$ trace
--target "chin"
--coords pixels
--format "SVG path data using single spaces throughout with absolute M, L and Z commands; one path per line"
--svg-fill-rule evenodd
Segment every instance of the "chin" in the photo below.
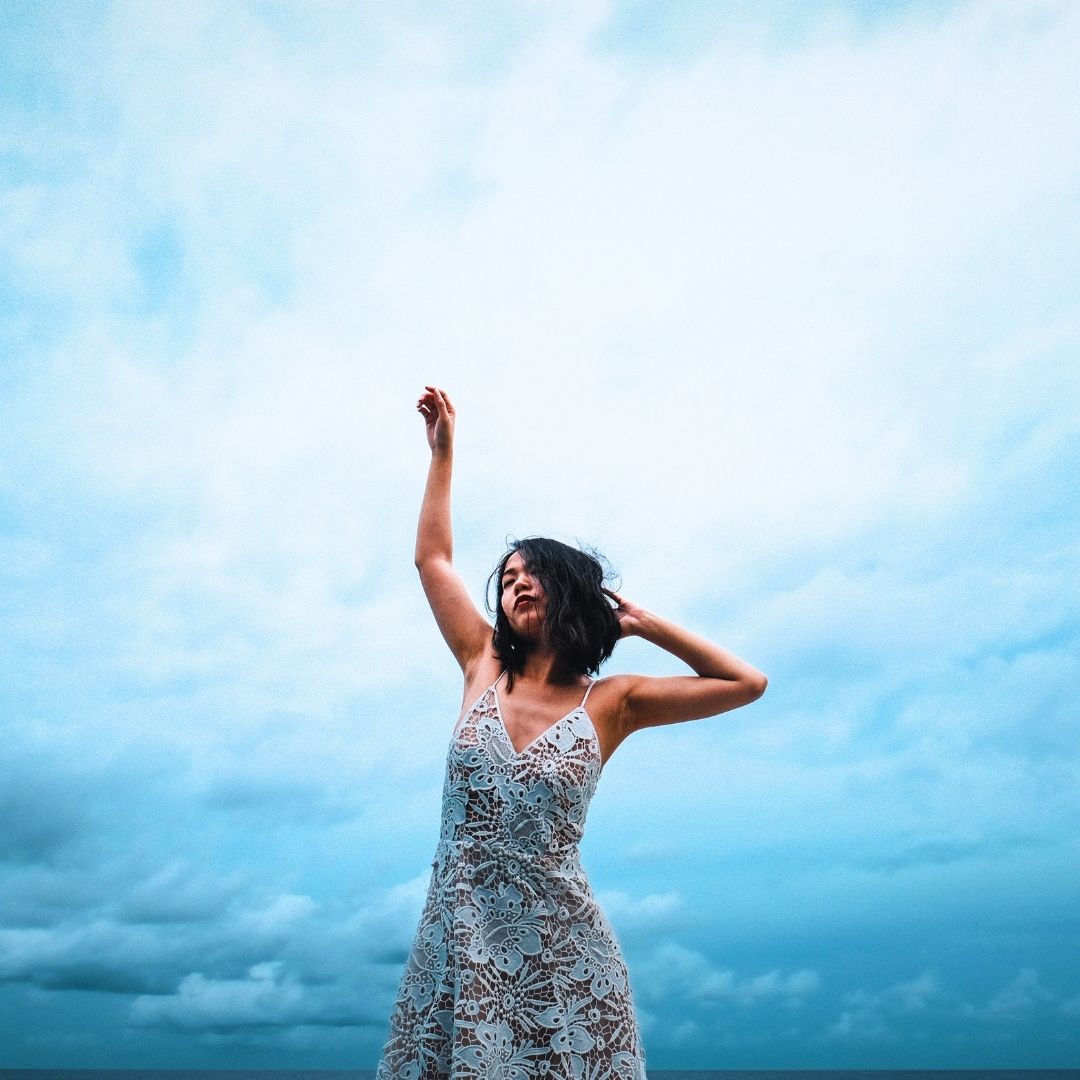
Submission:
M 542 633 L 542 625 L 540 619 L 529 619 L 523 621 L 514 627 L 515 633 L 521 638 L 532 643 L 536 643 L 541 639 Z

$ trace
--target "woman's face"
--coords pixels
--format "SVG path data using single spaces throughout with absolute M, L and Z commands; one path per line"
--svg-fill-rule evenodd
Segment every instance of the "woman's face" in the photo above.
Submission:
M 539 580 L 530 573 L 520 553 L 514 552 L 507 561 L 501 579 L 501 603 L 504 614 L 514 632 L 520 637 L 531 640 L 538 637 L 546 608 L 546 597 Z

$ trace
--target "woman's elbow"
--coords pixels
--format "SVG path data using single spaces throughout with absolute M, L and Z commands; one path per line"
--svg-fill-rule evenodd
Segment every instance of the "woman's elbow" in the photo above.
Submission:
M 763 673 L 758 672 L 747 680 L 748 686 L 749 701 L 753 701 L 758 699 L 764 694 L 768 684 L 768 679 Z
M 422 578 L 426 571 L 440 563 L 449 564 L 451 561 L 450 557 L 441 552 L 428 551 L 424 550 L 417 550 L 414 557 L 414 565 Z

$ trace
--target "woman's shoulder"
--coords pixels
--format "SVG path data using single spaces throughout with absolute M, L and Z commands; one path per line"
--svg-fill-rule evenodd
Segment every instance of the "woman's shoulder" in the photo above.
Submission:
M 589 694 L 590 712 L 605 723 L 621 739 L 633 730 L 633 706 L 645 690 L 646 684 L 656 681 L 656 677 L 635 673 L 620 673 L 606 676 L 596 680 Z
M 599 694 L 603 697 L 614 698 L 624 696 L 646 676 L 627 673 L 618 673 L 604 676 L 596 679 L 593 684 L 592 695 Z
M 589 690 L 587 707 L 594 719 L 601 719 L 615 730 L 621 728 L 625 715 L 625 703 L 634 686 L 642 677 L 631 674 L 612 674 L 596 679 Z

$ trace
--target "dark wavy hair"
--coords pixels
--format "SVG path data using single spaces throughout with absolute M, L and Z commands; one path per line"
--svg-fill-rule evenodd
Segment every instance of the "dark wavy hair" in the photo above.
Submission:
M 485 597 L 488 610 L 495 618 L 492 648 L 508 673 L 507 688 L 512 689 L 514 674 L 522 672 L 531 644 L 514 633 L 502 609 L 503 576 L 508 560 L 518 552 L 528 569 L 541 583 L 547 602 L 543 631 L 544 639 L 567 669 L 576 674 L 593 674 L 611 654 L 620 636 L 619 624 L 611 603 L 602 590 L 605 580 L 612 576 L 605 568 L 607 560 L 593 550 L 582 550 L 556 540 L 542 537 L 530 537 L 512 541 L 488 580 Z M 489 600 L 494 584 L 495 604 Z

